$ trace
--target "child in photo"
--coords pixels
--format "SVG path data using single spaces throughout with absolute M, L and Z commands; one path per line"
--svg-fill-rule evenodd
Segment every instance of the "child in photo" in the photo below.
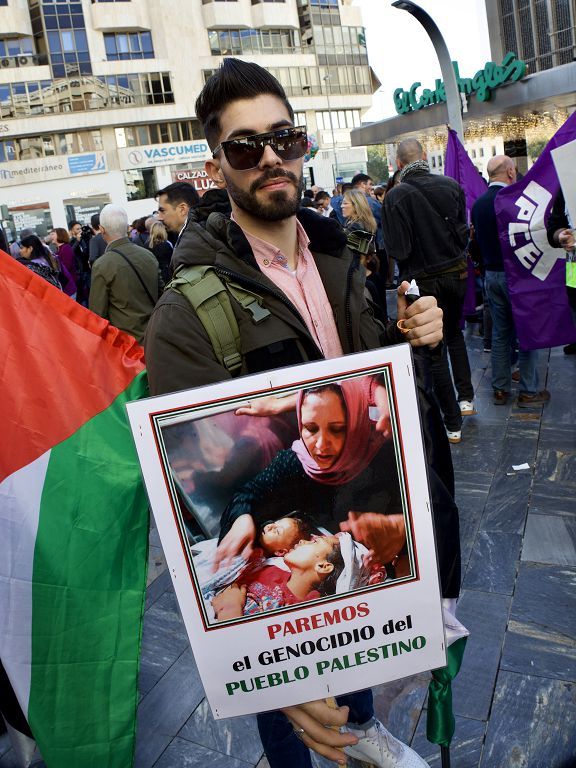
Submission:
M 303 539 L 284 555 L 284 563 L 288 570 L 273 564 L 267 564 L 256 570 L 244 573 L 232 584 L 213 598 L 212 603 L 216 617 L 220 621 L 263 612 L 284 606 L 312 600 L 335 593 L 338 580 L 345 566 L 340 547 L 340 538 L 337 534 L 326 536 L 314 536 L 309 540 Z

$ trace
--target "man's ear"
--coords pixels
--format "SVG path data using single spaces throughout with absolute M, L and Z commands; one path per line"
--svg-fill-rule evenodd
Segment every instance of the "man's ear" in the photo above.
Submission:
M 205 164 L 205 170 L 211 180 L 220 188 L 226 188 L 226 181 L 222 172 L 218 159 L 214 158 L 206 161 Z

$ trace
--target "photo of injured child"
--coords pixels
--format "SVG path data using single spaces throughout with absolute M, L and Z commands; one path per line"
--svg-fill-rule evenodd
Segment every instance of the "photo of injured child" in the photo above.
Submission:
M 414 555 L 407 532 L 408 515 L 397 467 L 402 465 L 395 452 L 388 397 L 383 376 L 365 376 L 309 387 L 285 397 L 255 398 L 234 411 L 237 416 L 248 417 L 256 424 L 263 419 L 270 430 L 270 417 L 295 412 L 297 424 L 291 440 L 255 472 L 228 491 L 228 502 L 220 510 L 219 535 L 191 543 L 192 564 L 209 623 L 239 618 L 394 581 L 414 577 Z

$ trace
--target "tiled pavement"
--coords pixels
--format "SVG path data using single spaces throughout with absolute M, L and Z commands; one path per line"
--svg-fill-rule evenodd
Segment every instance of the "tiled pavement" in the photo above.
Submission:
M 576 760 L 576 358 L 564 356 L 561 349 L 541 352 L 541 376 L 553 398 L 544 408 L 519 409 L 514 405 L 494 406 L 491 401 L 489 359 L 477 335 L 467 337 L 479 415 L 465 419 L 462 443 L 453 447 L 463 555 L 463 584 L 457 615 L 471 631 L 462 670 L 452 686 L 456 731 L 451 750 L 451 768 L 575 768 Z M 155 532 L 151 533 L 150 578 L 144 626 L 136 768 L 267 768 L 252 717 L 215 722 L 211 716 L 188 644 Z M 413 745 L 434 768 L 440 766 L 439 750 L 425 738 L 427 674 L 376 688 L 376 712 L 393 733 Z M 13 758 L 5 740 L 0 740 L 0 768 L 13 768 Z M 515 471 L 512 466 L 527 462 L 530 469 Z

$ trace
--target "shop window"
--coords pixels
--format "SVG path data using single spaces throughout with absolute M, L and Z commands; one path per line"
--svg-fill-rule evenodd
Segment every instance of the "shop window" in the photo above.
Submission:
M 127 200 L 136 200 L 153 198 L 157 189 L 156 175 L 153 168 L 145 168 L 143 169 L 135 169 L 127 170 L 123 172 L 127 196 Z

